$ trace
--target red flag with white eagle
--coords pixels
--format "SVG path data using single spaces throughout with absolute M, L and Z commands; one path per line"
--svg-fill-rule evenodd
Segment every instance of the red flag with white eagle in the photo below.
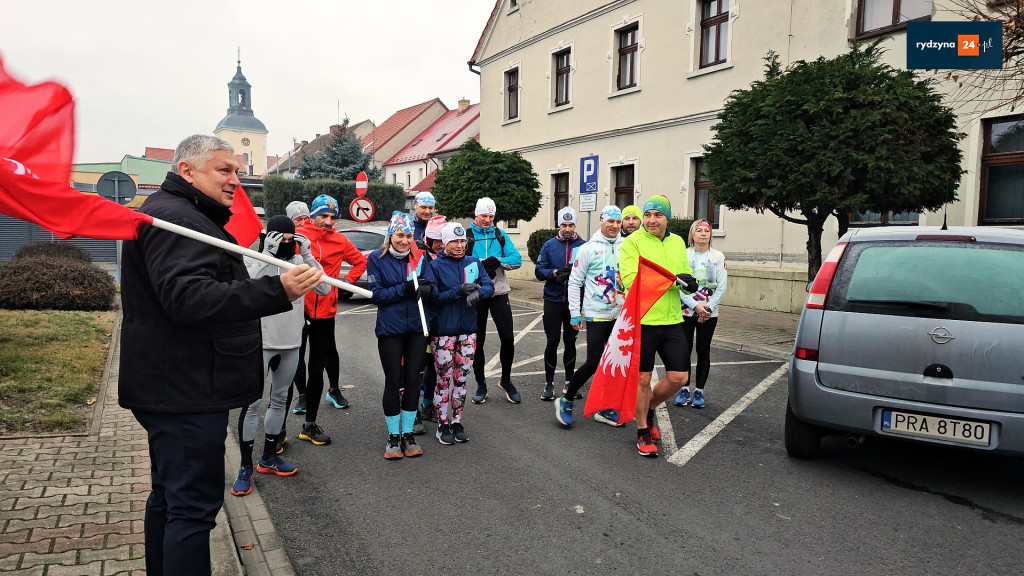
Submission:
M 74 129 L 73 100 L 67 89 L 57 83 L 49 82 L 28 87 L 7 75 L 0 60 L 0 209 L 0 213 L 34 223 L 63 238 L 78 236 L 100 239 L 134 239 L 141 224 L 152 223 L 152 218 L 98 196 L 81 193 L 68 185 L 73 152 Z
M 641 320 L 654 304 L 676 281 L 676 276 L 664 268 L 640 256 L 637 274 L 613 327 L 590 388 L 584 410 L 585 419 L 599 410 L 616 409 L 619 415 L 617 422 L 626 423 L 635 417 L 639 369 L 641 334 Z

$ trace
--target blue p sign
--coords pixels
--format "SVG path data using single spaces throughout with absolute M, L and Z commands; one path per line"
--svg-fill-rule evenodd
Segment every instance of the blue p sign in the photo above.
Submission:
M 597 193 L 598 189 L 598 155 L 586 157 L 581 158 L 581 164 L 580 173 L 581 177 L 580 184 L 580 194 L 588 194 Z

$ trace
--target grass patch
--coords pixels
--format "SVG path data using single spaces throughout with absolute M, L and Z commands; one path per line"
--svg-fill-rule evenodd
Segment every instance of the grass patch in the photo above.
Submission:
M 90 400 L 95 397 L 104 366 L 116 312 L 20 311 L 0 310 L 0 434 L 28 433 L 83 432 L 92 408 Z

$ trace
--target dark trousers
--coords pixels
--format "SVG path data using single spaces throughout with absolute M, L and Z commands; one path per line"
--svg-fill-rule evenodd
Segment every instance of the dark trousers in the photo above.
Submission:
M 413 383 L 417 382 L 426 360 L 426 346 L 429 338 L 420 333 L 392 336 L 381 336 L 377 338 L 379 354 L 385 378 L 385 382 L 382 405 L 385 416 L 397 416 L 402 410 L 414 411 L 418 408 L 419 394 L 419 387 L 414 385 L 403 386 L 405 382 Z M 400 396 L 400 389 L 404 389 Z
M 576 359 L 576 341 L 578 333 L 571 325 L 571 316 L 567 303 L 555 302 L 545 300 L 543 304 L 543 325 L 546 338 L 546 345 L 544 353 L 545 369 L 545 382 L 553 382 L 557 364 L 557 348 L 560 340 L 564 343 L 563 364 L 566 382 L 572 380 L 575 369 Z
M 568 400 L 572 401 L 577 393 L 595 373 L 610 335 L 615 324 L 615 319 L 607 321 L 594 322 L 590 321 L 586 322 L 587 355 L 585 363 L 576 371 L 571 380 L 564 397 Z
M 335 338 L 335 318 L 317 319 L 307 317 L 307 326 L 309 353 L 308 376 L 306 388 L 306 398 L 307 408 L 306 421 L 315 423 L 323 391 L 323 378 L 326 369 L 330 389 L 338 388 L 339 380 L 340 363 Z
M 305 395 L 306 391 L 306 348 L 308 337 L 308 323 L 304 321 L 301 335 L 301 339 L 299 353 L 299 360 L 295 374 L 293 378 L 293 383 L 295 388 L 299 395 Z M 289 389 L 289 407 L 291 400 L 291 392 Z
M 205 414 L 169 414 L 135 411 L 134 416 L 146 430 L 148 434 L 152 489 L 147 501 L 145 519 L 145 558 L 147 574 L 152 576 L 207 575 L 211 574 L 209 533 L 215 527 L 217 514 L 223 504 L 225 473 L 224 461 L 228 411 Z
M 477 307 L 477 344 L 473 367 L 476 381 L 478 385 L 485 385 L 485 367 L 487 363 L 484 348 L 486 336 L 488 312 L 494 320 L 500 342 L 501 379 L 506 382 L 510 381 L 511 371 L 514 355 L 514 343 L 513 320 L 508 294 L 481 299 Z
M 703 389 L 709 376 L 710 368 L 710 354 L 711 342 L 719 317 L 713 317 L 702 323 L 698 322 L 695 316 L 684 317 L 683 327 L 686 332 L 688 344 L 688 355 L 692 352 L 696 338 L 697 360 L 694 380 L 696 388 Z

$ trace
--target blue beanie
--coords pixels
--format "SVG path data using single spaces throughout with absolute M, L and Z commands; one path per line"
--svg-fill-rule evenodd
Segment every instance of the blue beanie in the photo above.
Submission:
M 328 195 L 320 195 L 315 198 L 309 213 L 310 218 L 315 218 L 320 214 L 327 212 L 331 213 L 337 217 L 339 213 L 338 204 L 334 198 Z

